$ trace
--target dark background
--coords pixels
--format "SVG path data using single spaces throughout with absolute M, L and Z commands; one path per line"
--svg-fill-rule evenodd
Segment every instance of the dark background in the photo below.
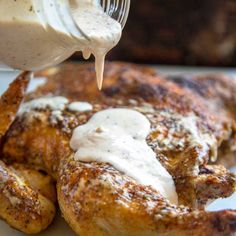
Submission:
M 131 0 L 131 9 L 127 24 L 124 30 L 122 38 L 118 46 L 109 53 L 108 59 L 113 60 L 123 60 L 141 63 L 164 64 L 197 65 L 220 66 L 236 66 L 236 0 L 180 0 L 176 1 L 168 0 Z

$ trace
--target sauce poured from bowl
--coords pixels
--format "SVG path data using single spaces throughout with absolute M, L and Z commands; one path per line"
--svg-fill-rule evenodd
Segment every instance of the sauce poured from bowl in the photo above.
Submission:
M 85 59 L 89 58 L 92 53 L 95 58 L 95 66 L 97 77 L 97 81 L 99 89 L 102 88 L 104 68 L 104 63 L 106 54 L 114 47 L 117 45 L 121 37 L 122 29 L 120 23 L 116 21 L 106 14 L 98 3 L 97 1 L 91 1 L 90 4 L 85 0 L 83 0 L 78 8 L 72 13 L 77 24 L 79 26 L 89 39 L 89 43 L 85 45 L 82 51 Z
M 98 0 L 76 0 L 72 6 L 71 14 L 76 25 L 82 30 L 83 34 L 78 34 L 75 28 L 71 28 L 71 22 L 66 18 L 67 13 L 66 1 L 59 0 L 61 13 L 58 14 L 55 2 L 51 0 L 43 1 L 35 1 L 31 0 L 17 1 L 1 0 L 0 5 L 0 61 L 9 66 L 15 69 L 33 71 L 43 69 L 47 67 L 54 66 L 62 62 L 72 55 L 75 51 L 82 51 L 85 59 L 89 58 L 92 53 L 95 57 L 95 64 L 98 86 L 101 90 L 103 78 L 104 64 L 106 53 L 113 48 L 120 40 L 122 29 L 121 25 L 104 12 Z

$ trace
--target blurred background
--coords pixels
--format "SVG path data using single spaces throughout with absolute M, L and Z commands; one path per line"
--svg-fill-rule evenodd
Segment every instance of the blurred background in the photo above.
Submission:
M 236 66 L 236 0 L 183 0 L 179 1 L 173 0 L 133 0 L 131 4 L 131 9 L 127 24 L 125 27 L 121 41 L 118 46 L 109 53 L 107 59 L 114 60 L 123 60 L 141 63 L 156 64 L 194 65 L 217 66 Z M 80 58 L 80 54 L 76 54 L 75 58 Z

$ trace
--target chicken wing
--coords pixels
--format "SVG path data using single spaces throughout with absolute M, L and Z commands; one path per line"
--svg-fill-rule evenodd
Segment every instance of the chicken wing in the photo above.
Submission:
M 30 73 L 28 72 L 24 72 L 12 83 L 7 91 L 1 96 L 0 103 L 0 121 L 1 119 L 0 126 L 0 138 L 2 138 L 14 120 L 17 112 L 22 101 L 23 101 L 29 81 Z
M 34 178 L 34 182 L 29 181 L 25 181 L 25 178 L 20 173 L 20 171 L 16 171 L 13 167 L 8 167 L 2 162 L 0 162 L 0 217 L 5 220 L 8 224 L 17 229 L 21 231 L 29 234 L 41 232 L 43 230 L 51 223 L 55 215 L 55 207 L 52 201 L 48 198 L 54 190 L 50 189 L 48 194 L 42 191 L 40 187 L 44 187 L 45 187 L 45 183 L 37 185 L 39 188 L 35 186 L 35 179 L 38 183 L 45 182 L 44 177 L 37 173 L 37 177 Z M 32 171 L 31 176 L 36 174 Z M 48 181 L 46 185 L 48 189 Z
M 27 233 L 37 233 L 43 230 L 51 223 L 55 213 L 55 208 L 54 204 L 55 200 L 55 189 L 51 177 L 43 175 L 37 171 L 30 169 L 23 165 L 7 166 L 0 160 L 0 217 L 5 220 L 8 224 L 17 229 Z M 2 142 L 6 133 L 14 120 L 17 114 L 18 109 L 25 95 L 27 86 L 29 82 L 30 73 L 24 72 L 14 81 L 0 99 L 0 117 L 1 121 L 0 126 L 0 138 Z

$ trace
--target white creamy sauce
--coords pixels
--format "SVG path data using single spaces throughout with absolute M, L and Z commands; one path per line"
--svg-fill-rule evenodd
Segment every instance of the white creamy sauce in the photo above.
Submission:
M 89 103 L 85 102 L 73 102 L 68 105 L 68 110 L 78 112 L 84 112 L 93 110 L 93 106 Z
M 120 109 L 109 109 L 97 113 L 84 125 L 80 126 L 75 129 L 70 143 L 71 147 L 75 152 L 75 159 L 84 162 L 93 162 L 108 163 L 118 170 L 131 177 L 139 183 L 146 186 L 151 186 L 169 200 L 172 204 L 177 204 L 178 200 L 177 195 L 172 177 L 157 159 L 156 155 L 148 145 L 146 139 L 150 131 L 150 121 L 143 115 L 136 111 L 128 109 Z
M 47 109 L 47 108 L 53 111 L 60 111 L 64 110 L 66 106 L 69 102 L 65 97 L 57 96 L 59 97 L 44 97 L 32 100 L 23 104 L 22 105 L 19 110 L 18 113 L 18 115 L 20 115 L 24 113 L 29 112 L 33 110 L 40 110 Z
M 105 13 L 100 5 L 98 0 L 77 0 L 78 7 L 74 8 L 72 13 L 76 23 L 83 31 L 87 35 L 88 39 L 71 30 L 72 36 L 65 28 L 56 12 L 53 0 L 43 1 L 44 8 L 41 8 L 41 2 L 30 0 L 18 1 L 10 0 L 1 0 L 0 5 L 0 61 L 9 66 L 16 69 L 27 70 L 33 71 L 55 65 L 65 60 L 76 51 L 82 51 L 85 58 L 88 59 L 91 53 L 95 56 L 98 86 L 101 88 L 103 79 L 104 63 L 106 53 L 114 47 L 120 40 L 122 29 L 120 24 Z M 58 0 L 62 5 L 61 9 L 63 9 L 64 0 Z M 68 20 L 68 25 L 71 25 Z
M 97 80 L 99 89 L 103 88 L 102 87 L 103 78 L 105 55 L 120 41 L 122 29 L 120 24 L 106 14 L 96 0 L 79 0 L 80 6 L 73 13 L 76 22 L 86 35 L 89 37 L 90 41 L 89 43 L 85 45 L 82 51 L 85 59 L 89 58 L 92 53 L 95 57 L 95 67 L 97 75 Z
M 52 13 L 50 19 L 45 16 L 45 19 L 40 19 L 39 14 L 44 13 L 40 10 L 33 9 L 34 0 L 16 0 L 18 1 L 10 0 L 0 0 L 0 7 L 0 61 L 9 66 L 15 69 L 33 71 L 55 65 L 63 61 L 74 53 L 74 46 L 72 38 L 68 35 L 63 27 L 59 23 L 58 19 L 54 18 Z M 48 0 L 48 11 L 53 10 L 53 5 L 50 7 L 52 0 Z M 46 18 L 50 23 L 50 25 L 46 25 Z
M 50 110 L 50 120 L 51 124 L 55 125 L 59 122 L 64 120 L 63 111 L 67 109 L 68 111 L 75 112 L 83 112 L 90 111 L 94 108 L 93 107 L 90 103 L 84 102 L 75 102 L 69 103 L 69 101 L 67 98 L 60 96 L 56 96 L 58 97 L 44 97 L 38 98 L 22 104 L 19 111 L 18 112 L 18 116 L 24 115 L 26 113 L 33 116 L 33 117 L 37 117 L 37 116 L 41 110 L 45 110 L 46 109 Z

